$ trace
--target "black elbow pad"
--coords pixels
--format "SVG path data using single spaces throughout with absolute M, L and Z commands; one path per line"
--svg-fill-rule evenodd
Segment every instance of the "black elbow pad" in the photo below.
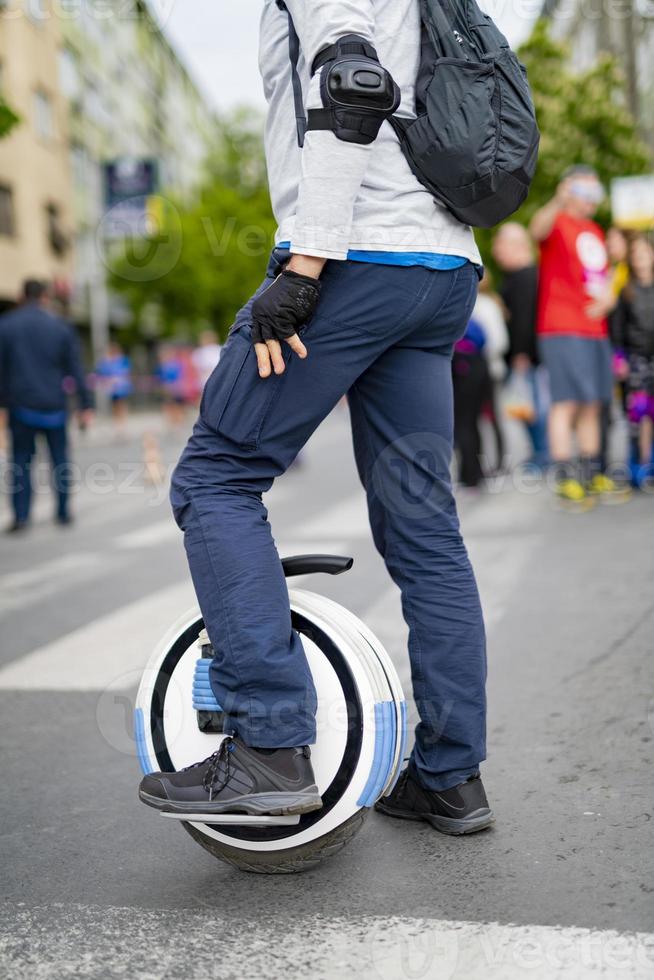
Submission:
M 349 35 L 319 53 L 312 67 L 313 73 L 326 65 L 321 81 L 321 92 L 324 109 L 311 109 L 308 114 L 308 130 L 331 130 L 340 140 L 365 145 L 374 142 L 384 121 L 392 116 L 400 106 L 401 92 L 391 75 L 380 63 L 375 49 L 362 38 L 355 35 Z

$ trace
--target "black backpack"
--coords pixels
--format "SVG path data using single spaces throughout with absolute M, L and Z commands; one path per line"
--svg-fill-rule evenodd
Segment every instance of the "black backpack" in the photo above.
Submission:
M 461 221 L 479 227 L 491 227 L 511 215 L 525 200 L 536 168 L 540 138 L 525 70 L 490 17 L 482 12 L 475 0 L 420 0 L 422 20 L 422 55 L 416 90 L 417 120 L 411 121 L 394 117 L 391 121 L 415 176 Z
M 536 168 L 540 138 L 525 70 L 490 17 L 482 12 L 475 0 L 420 0 L 422 23 L 421 61 L 416 88 L 416 120 L 393 117 L 391 121 L 415 177 L 461 222 L 478 227 L 490 227 L 509 217 L 525 200 Z M 289 13 L 290 41 L 299 137 L 305 128 L 301 93 L 297 76 L 298 42 Z M 277 3 L 283 9 L 283 0 Z

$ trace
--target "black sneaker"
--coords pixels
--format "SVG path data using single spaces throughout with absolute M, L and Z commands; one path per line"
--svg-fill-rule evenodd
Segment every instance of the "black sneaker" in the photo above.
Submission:
M 395 787 L 389 796 L 383 798 L 376 804 L 375 809 L 386 815 L 409 820 L 425 820 L 442 833 L 454 835 L 468 834 L 486 829 L 493 823 L 494 817 L 488 803 L 480 776 L 476 775 L 455 787 L 444 791 L 431 791 L 422 787 L 409 772 L 408 767 L 401 774 Z
M 260 750 L 248 747 L 239 739 L 228 736 L 222 741 L 218 750 L 208 759 L 174 773 L 155 772 L 144 777 L 139 788 L 139 797 L 142 802 L 165 813 L 211 815 L 240 813 L 250 815 L 298 815 L 320 809 L 322 804 L 310 760 L 309 747 Z

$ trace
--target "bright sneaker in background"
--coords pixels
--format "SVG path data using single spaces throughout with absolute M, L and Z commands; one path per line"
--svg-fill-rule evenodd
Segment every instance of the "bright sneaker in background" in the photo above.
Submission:
M 572 478 L 567 478 L 557 481 L 555 488 L 555 493 L 561 505 L 566 509 L 574 511 L 583 512 L 592 508 L 595 502 L 593 498 L 588 495 L 584 486 L 579 480 Z
M 627 486 L 618 483 L 603 473 L 596 473 L 587 485 L 587 493 L 591 496 L 601 498 L 602 502 L 611 503 L 623 503 L 628 501 L 632 495 L 631 489 Z

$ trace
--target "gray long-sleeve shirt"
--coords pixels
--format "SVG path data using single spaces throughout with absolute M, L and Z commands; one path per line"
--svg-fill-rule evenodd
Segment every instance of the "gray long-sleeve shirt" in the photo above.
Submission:
M 266 152 L 273 209 L 278 223 L 276 242 L 292 241 L 292 252 L 343 260 L 350 250 L 404 253 L 425 252 L 462 256 L 474 262 L 481 262 L 471 229 L 459 222 L 425 190 L 411 171 L 390 123 L 385 122 L 376 141 L 370 147 L 342 142 L 331 132 L 309 131 L 303 150 L 298 147 L 289 54 L 287 14 L 272 0 L 264 0 L 260 44 L 260 67 L 269 108 L 266 129 Z M 420 21 L 419 0 L 285 0 L 301 43 L 300 75 L 307 109 L 321 107 L 320 72 L 311 80 L 309 68 L 318 51 L 347 34 L 359 34 L 376 47 L 382 65 L 389 70 L 403 93 L 399 116 L 415 117 L 415 87 L 420 57 Z

